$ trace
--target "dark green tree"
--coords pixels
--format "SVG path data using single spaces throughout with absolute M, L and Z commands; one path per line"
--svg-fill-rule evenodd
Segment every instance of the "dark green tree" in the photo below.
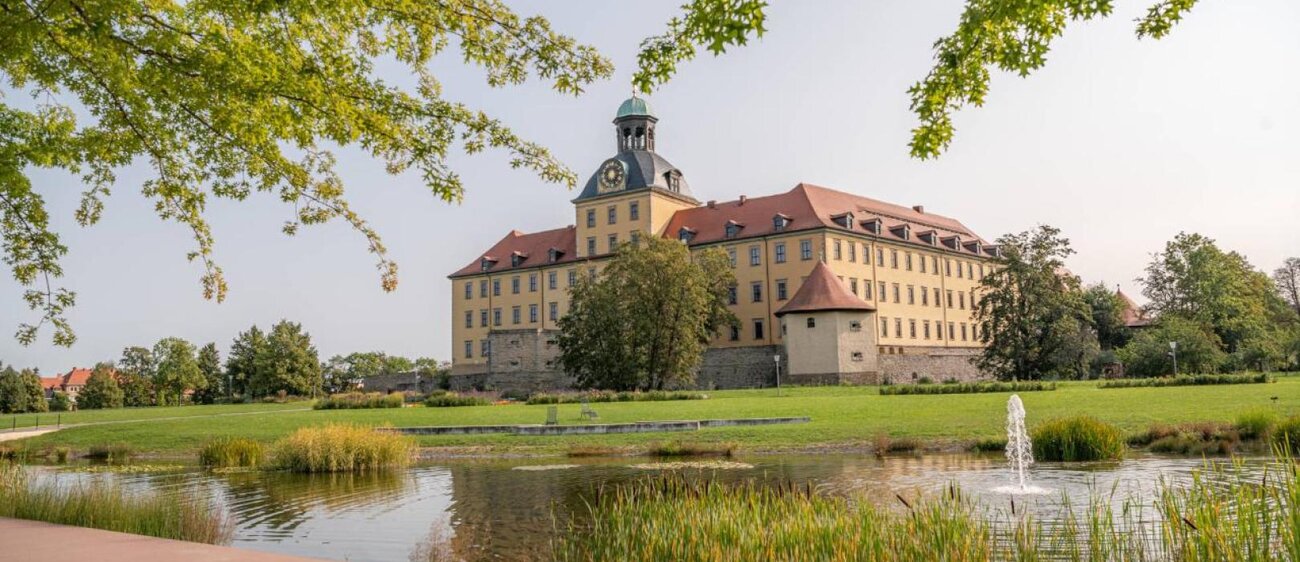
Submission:
M 709 341 L 724 327 L 737 322 L 727 307 L 728 289 L 735 281 L 727 256 L 719 249 L 709 249 L 693 253 L 684 245 L 674 240 L 646 237 L 637 244 L 625 243 L 596 279 L 584 279 L 572 289 L 569 314 L 560 319 L 559 345 L 561 366 L 583 387 L 614 389 L 658 389 L 689 384 L 694 381 L 695 370 Z
M 20 373 L 11 366 L 6 366 L 0 372 L 0 413 L 23 413 L 27 411 L 29 398 L 25 384 Z
M 267 396 L 282 393 L 298 396 L 315 396 L 321 392 L 323 386 L 321 366 L 315 347 L 311 343 L 310 335 L 303 331 L 300 324 L 283 320 L 273 326 L 266 338 L 265 346 L 256 358 L 254 375 L 249 381 L 249 391 L 254 396 Z
M 1086 329 L 1090 329 L 1090 312 L 1080 290 L 1078 278 L 1065 271 L 1064 259 L 1074 252 L 1057 228 L 1044 225 L 1034 230 L 1003 236 L 996 241 L 1002 253 L 981 281 L 974 315 L 980 326 L 979 338 L 984 347 L 977 363 L 981 370 L 1003 380 L 1021 380 L 1076 376 L 1080 360 L 1092 361 L 1086 351 L 1097 344 L 1078 341 Z
M 101 363 L 96 365 L 90 377 L 78 396 L 77 401 L 79 409 L 96 409 L 119 408 L 125 406 L 125 393 L 117 381 L 113 365 L 109 363 Z
M 208 343 L 198 351 L 196 361 L 200 372 L 205 382 L 201 387 L 195 390 L 193 397 L 194 403 L 207 404 L 213 404 L 219 399 L 226 398 L 227 388 L 226 374 L 222 367 L 219 354 L 215 343 Z
M 48 404 L 39 374 L 34 369 L 25 369 L 20 374 L 27 397 L 27 412 L 44 412 L 48 411 Z
M 56 412 L 63 412 L 70 411 L 73 406 L 73 402 L 67 393 L 60 391 L 54 391 L 49 400 L 49 411 Z
M 1173 374 L 1174 360 L 1169 343 L 1177 342 L 1177 355 L 1178 369 L 1180 374 L 1217 372 L 1227 358 L 1215 333 L 1200 323 L 1173 315 L 1161 317 L 1155 326 L 1138 331 L 1127 346 L 1120 350 L 1120 357 L 1124 363 L 1126 374 L 1130 376 L 1167 376 Z
M 248 383 L 254 378 L 257 368 L 257 357 L 264 352 L 266 345 L 266 335 L 255 325 L 244 332 L 239 333 L 233 342 L 226 363 L 226 372 L 231 385 L 230 391 L 235 395 L 245 396 L 249 393 Z
M 1096 334 L 1096 338 L 1102 350 L 1113 350 L 1123 347 L 1131 336 L 1130 331 L 1126 326 L 1123 319 L 1125 304 L 1116 292 L 1110 289 L 1104 283 L 1100 283 L 1089 286 L 1083 293 L 1083 298 L 1091 312 L 1092 327 Z
M 142 407 L 156 405 L 156 393 L 153 382 L 155 377 L 156 367 L 156 361 L 151 350 L 144 347 L 136 346 L 125 348 L 121 358 L 117 365 L 118 381 L 124 393 L 124 402 L 126 407 Z
M 197 363 L 195 346 L 182 338 L 163 338 L 154 346 L 153 351 L 156 367 L 153 383 L 159 405 L 183 405 L 186 392 L 202 388 L 207 383 Z

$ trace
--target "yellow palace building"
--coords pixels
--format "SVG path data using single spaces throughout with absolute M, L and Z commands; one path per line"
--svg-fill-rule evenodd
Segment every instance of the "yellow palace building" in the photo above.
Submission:
M 785 381 L 815 383 L 972 379 L 980 375 L 968 360 L 979 350 L 977 327 L 972 317 L 978 281 L 998 250 L 957 220 L 928 212 L 922 206 L 901 206 L 834 189 L 801 183 L 786 192 L 722 202 L 698 200 L 684 173 L 656 151 L 656 119 L 645 100 L 634 97 L 622 103 L 614 119 L 617 153 L 599 164 L 574 202 L 575 224 L 532 234 L 512 231 L 451 276 L 453 375 L 458 387 L 539 388 L 566 386 L 567 380 L 558 369 L 556 339 L 559 318 L 568 310 L 568 291 L 580 275 L 596 275 L 620 243 L 644 236 L 672 237 L 696 249 L 720 247 L 730 256 L 737 282 L 728 299 L 741 325 L 717 336 L 699 368 L 698 383 L 703 388 L 766 386 L 775 382 L 778 366 Z

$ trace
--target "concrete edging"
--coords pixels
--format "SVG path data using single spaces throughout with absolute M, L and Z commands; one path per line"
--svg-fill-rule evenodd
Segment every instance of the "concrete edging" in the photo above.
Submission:
M 643 421 L 627 423 L 575 425 L 545 425 L 537 424 L 470 426 L 437 426 L 382 428 L 380 430 L 409 435 L 466 435 L 489 434 L 538 435 L 581 435 L 627 433 L 696 431 L 701 428 L 716 427 L 772 425 L 811 422 L 811 417 L 801 417 L 724 419 Z

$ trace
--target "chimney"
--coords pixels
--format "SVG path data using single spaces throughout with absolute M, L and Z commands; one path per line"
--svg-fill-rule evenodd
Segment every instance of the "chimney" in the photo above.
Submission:
M 743 206 L 743 205 L 747 200 L 747 196 L 743 195 L 740 195 L 738 201 L 738 206 Z
M 711 200 L 707 201 L 707 207 L 711 209 L 716 209 L 716 200 Z
M 924 214 L 925 213 L 924 206 L 922 205 L 916 205 L 912 207 L 914 211 L 920 214 Z

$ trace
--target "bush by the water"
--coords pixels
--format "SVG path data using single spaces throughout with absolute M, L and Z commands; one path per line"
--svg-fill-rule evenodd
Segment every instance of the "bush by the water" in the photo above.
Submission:
M 1232 424 L 1221 422 L 1196 422 L 1180 424 L 1156 424 L 1144 431 L 1131 436 L 1127 440 L 1128 444 L 1137 447 L 1144 447 L 1153 452 L 1189 455 L 1213 455 L 1232 454 L 1241 448 L 1243 438 L 1238 428 Z
M 1250 440 L 1267 438 L 1278 424 L 1279 416 L 1275 411 L 1261 408 L 1252 410 L 1239 414 L 1235 421 L 1234 426 L 1242 438 Z
M 262 443 L 250 439 L 230 437 L 220 437 L 204 444 L 199 455 L 200 464 L 212 468 L 256 468 L 265 464 L 266 450 Z
M 1035 459 L 1043 461 L 1079 461 L 1116 460 L 1123 457 L 1125 450 L 1125 441 L 1122 431 L 1117 427 L 1088 416 L 1073 417 L 1051 420 L 1036 427 L 1032 432 L 1033 453 Z
M 220 507 L 200 497 L 155 495 L 136 491 L 128 494 L 113 482 L 95 479 L 73 484 L 56 484 L 35 479 L 21 466 L 0 462 L 0 517 L 18 518 L 201 543 L 222 544 L 229 542 L 233 531 L 233 526 Z
M 1258 384 L 1274 382 L 1273 378 L 1264 373 L 1253 373 L 1249 374 L 1219 374 L 1181 375 L 1174 377 L 1139 378 L 1131 379 L 1114 379 L 1101 382 L 1098 387 L 1103 389 L 1114 388 L 1157 387 L 1204 385 L 1244 384 Z
M 596 390 L 596 391 L 561 393 L 539 393 L 531 395 L 526 403 L 530 405 L 545 404 L 558 404 L 579 403 L 585 400 L 590 403 L 605 402 L 669 401 L 676 400 L 695 400 L 708 399 L 707 395 L 698 392 L 684 391 L 610 391 Z
M 112 443 L 110 444 L 104 444 L 92 445 L 86 455 L 87 459 L 100 460 L 110 463 L 117 463 L 128 462 L 134 454 L 134 449 L 128 443 Z
M 912 385 L 884 385 L 879 388 L 879 394 L 884 395 L 951 394 L 976 393 L 1011 392 L 1044 391 L 1056 390 L 1056 384 L 1052 382 L 1032 381 L 1016 381 L 1011 382 L 946 383 L 941 385 L 924 384 Z
M 323 426 L 301 428 L 274 444 L 274 465 L 288 471 L 307 473 L 340 472 L 361 472 L 404 467 L 410 463 L 415 446 L 412 440 L 402 435 L 365 426 L 348 424 L 332 424 Z
M 453 407 L 476 406 L 488 405 L 492 402 L 486 397 L 471 395 L 464 395 L 448 391 L 438 391 L 428 396 L 424 401 L 424 405 L 428 407 Z
M 350 393 L 335 394 L 318 401 L 313 405 L 313 409 L 356 409 L 379 408 L 402 408 L 405 399 L 401 393 L 394 393 L 386 394 L 378 392 L 366 393 L 352 392 Z

